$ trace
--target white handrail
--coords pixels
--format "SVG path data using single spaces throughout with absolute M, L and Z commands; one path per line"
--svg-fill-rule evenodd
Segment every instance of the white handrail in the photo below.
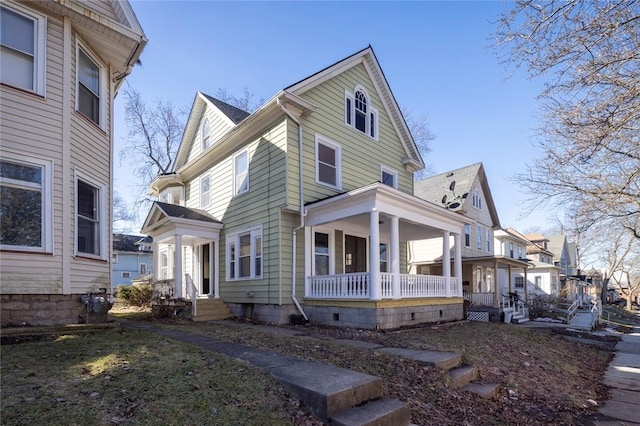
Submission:
M 192 316 L 196 317 L 197 313 L 197 306 L 196 308 L 198 294 L 198 290 L 189 274 L 185 274 L 185 279 L 187 287 L 187 292 L 188 296 L 192 303 Z

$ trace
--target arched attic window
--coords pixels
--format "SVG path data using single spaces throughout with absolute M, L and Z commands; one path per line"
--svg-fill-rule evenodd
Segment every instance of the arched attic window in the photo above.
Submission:
M 372 107 L 370 98 L 365 89 L 357 85 L 352 92 L 345 89 L 345 123 L 359 131 L 377 140 L 378 138 L 378 111 Z
M 210 125 L 209 120 L 207 117 L 203 122 L 201 131 L 202 139 L 202 148 L 203 150 L 209 147 L 211 143 L 210 134 Z

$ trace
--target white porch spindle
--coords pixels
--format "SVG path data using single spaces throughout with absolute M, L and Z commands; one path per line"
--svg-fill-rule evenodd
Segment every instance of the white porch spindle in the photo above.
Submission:
M 451 297 L 450 280 L 451 275 L 450 258 L 450 246 L 449 237 L 450 235 L 448 231 L 443 231 L 443 245 L 442 264 L 442 268 L 443 276 L 445 277 L 446 291 L 445 293 L 446 297 Z
M 369 270 L 370 292 L 370 300 L 381 300 L 380 266 L 380 250 L 379 243 L 380 239 L 379 234 L 379 211 L 375 209 L 370 212 L 370 265 Z
M 182 298 L 183 279 L 182 276 L 183 273 L 182 268 L 182 235 L 176 234 L 174 238 L 174 245 L 175 259 L 174 270 L 175 292 L 175 298 Z
M 457 280 L 457 289 L 458 293 L 457 296 L 462 296 L 463 292 L 463 284 L 461 254 L 461 234 L 457 233 L 454 236 L 454 251 L 455 249 L 454 258 L 454 274 Z
M 391 218 L 391 229 L 390 254 L 391 274 L 393 275 L 392 288 L 392 298 L 397 300 L 401 299 L 400 276 L 399 253 L 400 249 L 399 238 L 399 219 L 396 215 Z

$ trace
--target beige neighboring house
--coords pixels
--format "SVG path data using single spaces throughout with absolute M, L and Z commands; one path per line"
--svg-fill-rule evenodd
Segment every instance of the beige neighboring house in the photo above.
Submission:
M 528 264 L 525 255 L 526 240 L 501 229 L 499 220 L 485 171 L 482 163 L 477 163 L 417 181 L 414 188 L 415 195 L 432 203 L 437 204 L 460 215 L 465 222 L 460 251 L 462 255 L 462 274 L 464 297 L 470 304 L 466 318 L 483 321 L 499 321 L 505 312 L 513 313 L 513 319 L 522 322 L 528 319 L 528 314 L 521 302 L 519 313 L 514 305 L 514 297 L 509 298 L 509 293 L 518 293 L 523 301 L 525 297 L 524 282 L 518 278 L 526 275 Z M 412 272 L 420 274 L 439 274 L 443 267 L 441 251 L 442 238 L 437 239 L 413 241 L 409 243 L 409 261 Z M 457 248 L 453 239 L 450 246 L 452 251 Z
M 128 1 L 20 1 L 3 0 L 0 7 L 2 32 L 0 58 L 0 195 L 0 276 L 2 311 L 2 325 L 43 325 L 88 322 L 103 318 L 110 285 L 111 211 L 113 173 L 113 98 L 136 63 L 147 41 Z
M 555 255 L 551 250 L 549 244 L 550 240 L 546 237 L 537 233 L 528 233 L 523 236 L 531 242 L 527 247 L 527 256 L 531 263 L 531 269 L 529 270 L 527 286 L 527 294 L 531 296 L 559 296 L 561 287 L 560 282 L 560 275 L 561 267 L 554 260 Z

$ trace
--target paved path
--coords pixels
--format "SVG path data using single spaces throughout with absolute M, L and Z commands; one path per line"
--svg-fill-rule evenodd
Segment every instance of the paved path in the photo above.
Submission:
M 640 425 L 640 327 L 635 327 L 633 333 L 625 334 L 616 346 L 617 353 L 609 365 L 604 378 L 604 383 L 612 388 L 611 397 L 599 410 L 602 414 L 618 421 L 610 422 L 599 422 L 598 425 Z

